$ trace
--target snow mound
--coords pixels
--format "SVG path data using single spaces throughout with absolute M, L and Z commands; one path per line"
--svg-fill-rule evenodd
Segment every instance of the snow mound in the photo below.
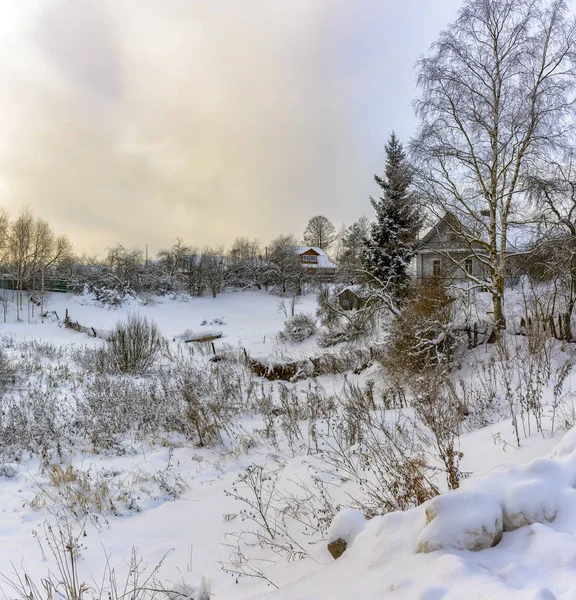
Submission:
M 535 523 L 552 522 L 557 512 L 557 503 L 552 489 L 541 481 L 535 480 L 523 481 L 511 487 L 503 497 L 503 522 L 505 531 L 512 531 L 521 527 Z
M 539 458 L 520 466 L 504 466 L 463 481 L 460 488 L 437 497 L 409 511 L 388 514 L 365 522 L 355 511 L 343 511 L 336 516 L 329 532 L 328 541 L 340 538 L 355 541 L 339 560 L 316 568 L 308 575 L 266 597 L 277 600 L 306 600 L 325 597 L 334 600 L 394 598 L 398 600 L 426 599 L 459 600 L 463 598 L 521 600 L 576 600 L 576 428 L 567 433 L 548 458 Z
M 343 510 L 336 514 L 330 526 L 327 537 L 327 542 L 330 543 L 339 539 L 343 539 L 349 547 L 358 534 L 363 530 L 366 524 L 366 520 L 361 511 L 348 508 Z
M 497 496 L 487 493 L 470 492 L 458 491 L 437 497 L 428 502 L 425 508 L 426 520 L 427 524 L 419 536 L 417 542 L 418 552 L 430 552 L 447 548 L 476 551 L 494 546 L 500 541 L 503 531 L 503 513 L 501 504 Z

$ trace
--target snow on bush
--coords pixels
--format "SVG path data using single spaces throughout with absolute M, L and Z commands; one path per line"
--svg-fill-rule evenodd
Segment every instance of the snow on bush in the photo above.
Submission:
M 301 342 L 315 334 L 317 329 L 315 317 L 305 314 L 298 314 L 285 321 L 284 328 L 279 335 L 280 341 L 289 341 L 295 343 Z
M 169 600 L 210 600 L 211 595 L 205 577 L 192 572 L 188 572 L 183 574 L 181 582 L 173 585 L 171 590 L 166 593 Z
M 576 480 L 576 430 L 571 430 L 548 459 L 536 459 L 521 467 L 501 467 L 481 476 L 465 480 L 459 489 L 434 498 L 423 505 L 409 512 L 424 512 L 423 526 L 417 534 L 415 550 L 425 553 L 445 549 L 478 551 L 497 545 L 504 534 L 529 525 L 551 523 L 562 509 L 562 503 L 571 498 Z
M 561 510 L 563 498 L 572 494 L 576 479 L 576 433 L 572 429 L 548 459 L 536 459 L 521 467 L 504 466 L 494 470 L 482 476 L 465 481 L 459 490 L 433 499 L 425 505 L 426 525 L 418 538 L 418 551 L 425 552 L 449 548 L 456 549 L 480 550 L 497 544 L 503 532 L 510 532 L 536 523 L 543 524 L 552 522 Z
M 4 464 L 0 464 L 0 477 L 12 478 L 16 477 L 18 473 L 18 466 L 8 463 Z
M 154 364 L 158 358 L 163 348 L 163 339 L 157 324 L 146 317 L 136 314 L 130 314 L 125 322 L 119 322 L 109 335 L 107 349 L 110 360 L 116 371 L 123 373 L 142 373 L 148 371 Z
M 347 508 L 336 514 L 330 526 L 327 536 L 328 543 L 341 539 L 345 541 L 349 547 L 357 536 L 364 528 L 366 524 L 366 520 L 361 511 L 349 508 Z

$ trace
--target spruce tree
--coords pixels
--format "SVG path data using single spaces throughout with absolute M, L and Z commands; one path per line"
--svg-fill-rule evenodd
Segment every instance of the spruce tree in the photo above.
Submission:
M 360 219 L 344 230 L 341 240 L 342 251 L 338 265 L 341 279 L 348 283 L 356 283 L 363 268 L 363 255 L 366 239 L 370 232 L 370 221 L 363 215 Z
M 402 146 L 393 132 L 385 148 L 386 156 L 385 172 L 383 177 L 375 176 L 375 181 L 382 190 L 378 198 L 369 198 L 376 213 L 376 221 L 371 224 L 370 231 L 363 254 L 363 265 L 373 283 L 387 286 L 396 296 L 401 295 L 409 279 L 409 264 L 415 253 L 422 218 L 413 193 L 410 189 L 412 181 L 412 171 Z

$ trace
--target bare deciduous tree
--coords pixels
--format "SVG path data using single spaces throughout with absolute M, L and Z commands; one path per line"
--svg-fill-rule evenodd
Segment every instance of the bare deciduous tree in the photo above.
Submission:
M 336 231 L 333 225 L 326 216 L 318 215 L 311 218 L 304 232 L 303 238 L 306 245 L 317 247 L 325 251 L 327 251 L 336 239 Z
M 467 272 L 470 281 L 489 288 L 492 297 L 495 326 L 505 328 L 504 305 L 505 258 L 508 248 L 510 226 L 524 220 L 524 177 L 531 169 L 537 159 L 563 144 L 571 130 L 576 72 L 574 68 L 575 25 L 563 0 L 467 0 L 454 23 L 441 33 L 430 54 L 418 62 L 418 82 L 423 94 L 415 105 L 421 124 L 418 134 L 411 144 L 417 162 L 419 187 L 432 212 L 439 216 L 449 213 L 454 215 L 455 233 L 465 239 L 470 252 L 484 267 L 488 275 L 485 281 Z M 447 252 L 447 259 L 456 260 Z
M 204 273 L 206 284 L 214 298 L 221 292 L 226 276 L 226 264 L 224 254 L 224 248 L 220 246 L 218 247 L 208 247 L 203 250 L 202 259 L 204 267 Z
M 179 271 L 184 269 L 187 257 L 190 253 L 190 247 L 184 244 L 182 238 L 177 238 L 172 247 L 167 249 L 161 249 L 158 253 L 158 258 L 161 266 L 170 277 L 174 277 Z
M 267 272 L 267 281 L 273 286 L 282 294 L 289 293 L 300 293 L 304 272 L 297 251 L 298 246 L 297 241 L 293 235 L 288 234 L 279 236 L 270 243 L 271 252 L 269 258 Z
M 138 286 L 138 273 L 144 263 L 143 252 L 140 248 L 126 248 L 119 244 L 108 250 L 107 262 L 110 270 L 110 274 L 116 281 L 118 287 L 123 288 L 127 286 L 134 288 Z
M 230 284 L 245 288 L 253 286 L 261 290 L 264 283 L 263 277 L 265 264 L 262 255 L 262 250 L 260 244 L 257 239 L 251 240 L 245 237 L 239 237 L 233 243 L 229 254 L 228 277 Z
M 342 249 L 338 265 L 341 278 L 347 283 L 353 283 L 359 278 L 359 274 L 363 267 L 362 259 L 366 241 L 370 231 L 370 222 L 364 215 L 349 227 L 344 230 L 341 240 Z
M 29 273 L 30 263 L 32 256 L 31 250 L 33 233 L 34 219 L 32 214 L 29 208 L 25 208 L 20 213 L 16 219 L 10 224 L 8 239 L 8 251 L 9 261 L 16 288 L 16 298 L 17 320 L 20 320 L 20 313 L 23 307 L 23 293 L 25 278 Z
M 527 181 L 537 212 L 539 228 L 539 235 L 530 257 L 531 266 L 537 268 L 541 277 L 554 283 L 554 289 L 561 287 L 565 300 L 563 320 L 566 340 L 572 341 L 570 321 L 576 305 L 576 176 L 572 157 L 565 163 L 550 161 L 542 164 L 537 174 L 530 176 Z

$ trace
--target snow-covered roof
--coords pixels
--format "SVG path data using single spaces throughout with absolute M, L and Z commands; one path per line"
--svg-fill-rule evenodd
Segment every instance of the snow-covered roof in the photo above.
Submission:
M 445 223 L 448 230 L 452 228 L 448 222 L 450 218 L 460 222 L 458 226 L 465 230 L 467 229 L 471 232 L 478 228 L 478 224 L 473 218 L 468 215 L 460 215 L 457 217 L 450 213 L 445 213 L 444 216 L 432 225 L 422 230 L 419 237 L 420 244 L 423 248 L 437 236 Z M 527 224 L 510 224 L 507 230 L 507 253 L 513 254 L 526 248 L 534 238 L 535 230 L 534 226 Z M 486 229 L 480 228 L 476 233 L 477 239 L 484 241 L 488 239 Z M 497 235 L 500 236 L 500 228 L 498 227 Z M 457 232 L 457 226 L 453 229 Z
M 319 247 L 305 246 L 300 246 L 296 247 L 296 249 L 297 254 L 302 254 L 310 250 L 314 250 L 317 254 L 327 256 L 325 252 L 320 248 Z
M 336 265 L 331 262 L 328 256 L 325 251 L 318 247 L 306 246 L 300 246 L 295 248 L 297 254 L 301 255 L 311 250 L 317 253 L 318 257 L 316 263 L 306 263 L 303 265 L 307 268 L 314 268 L 335 269 Z
M 354 284 L 356 285 L 351 285 L 347 286 L 339 291 L 336 295 L 339 296 L 343 293 L 347 291 L 351 292 L 355 295 L 360 298 L 367 297 L 370 292 L 366 288 L 358 284 Z

